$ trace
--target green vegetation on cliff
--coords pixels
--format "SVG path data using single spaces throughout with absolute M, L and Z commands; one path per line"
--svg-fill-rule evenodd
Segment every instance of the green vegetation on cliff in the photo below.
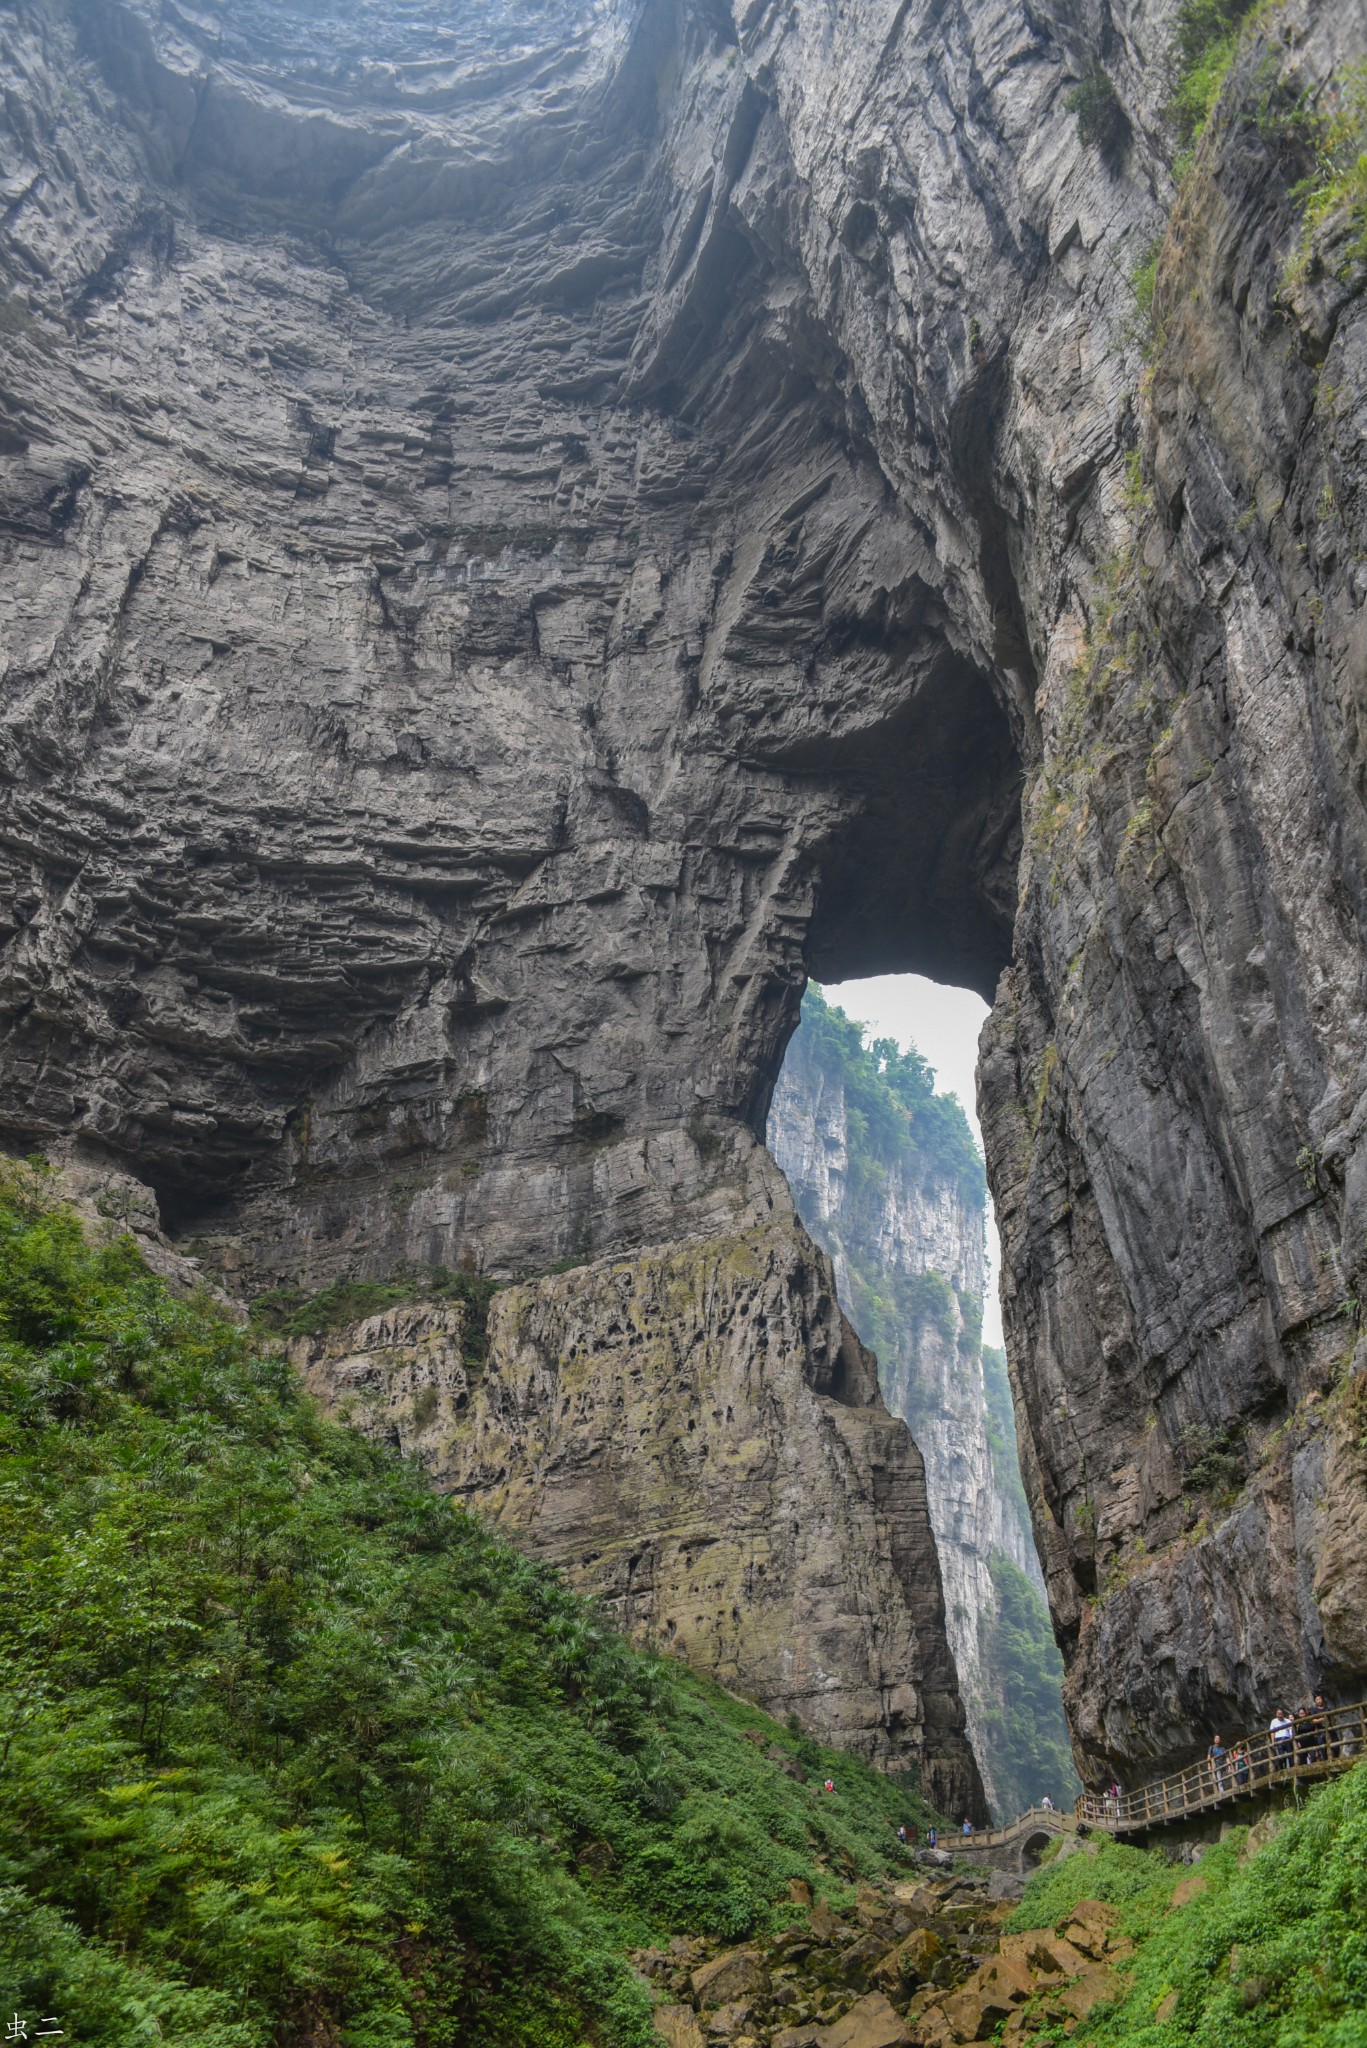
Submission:
M 989 1745 L 994 1783 L 1002 1810 L 1008 1816 L 1024 1810 L 1048 1794 L 1057 1805 L 1070 1806 L 1082 1789 L 1073 1762 L 1061 1700 L 1063 1667 L 1043 1599 L 1024 1572 L 999 1553 L 989 1561 L 996 1603 L 982 1623 L 983 1704 L 980 1710 Z
M 914 1047 L 904 1052 L 892 1039 L 864 1040 L 863 1026 L 826 1001 L 819 987 L 809 983 L 792 1052 L 844 1089 L 847 1142 L 847 1183 L 843 1215 L 834 1227 L 849 1275 L 850 1299 L 843 1304 L 861 1335 L 888 1365 L 929 1331 L 972 1350 L 980 1340 L 982 1303 L 975 1294 L 957 1299 L 950 1281 L 938 1271 L 887 1270 L 860 1252 L 861 1216 L 876 1217 L 888 1172 L 898 1165 L 927 1191 L 948 1185 L 968 1208 L 982 1208 L 987 1197 L 983 1164 L 963 1109 L 954 1095 L 936 1093 L 934 1072 Z M 809 1215 L 806 1222 L 825 1243 L 829 1237 Z
M 934 1071 L 914 1047 L 904 1052 L 893 1039 L 876 1039 L 865 1045 L 862 1026 L 826 1002 L 817 985 L 810 983 L 803 1000 L 801 1026 L 810 1058 L 820 1067 L 839 1075 L 844 1084 L 848 1124 L 849 1173 L 852 1181 L 874 1178 L 895 1162 L 910 1158 L 926 1183 L 951 1180 L 965 1203 L 981 1207 L 987 1197 L 984 1170 L 968 1121 L 955 1095 L 936 1093 Z
M 687 1928 L 736 1937 L 781 1918 L 788 1880 L 803 1876 L 825 1891 L 898 1866 L 894 1823 L 925 1817 L 914 1796 L 849 1758 L 818 1749 L 674 1664 L 639 1656 L 562 1584 L 438 1498 L 396 1457 L 321 1419 L 279 1356 L 203 1301 L 173 1299 L 124 1237 L 93 1245 L 37 1168 L 7 1167 L 0 1177 L 0 1988 L 8 2013 L 57 2016 L 69 2042 L 123 2048 L 153 2040 L 196 2048 L 265 2048 L 304 2039 L 352 2048 L 571 2048 L 650 2041 L 646 1995 L 621 1960 L 628 1945 Z
M 1076 2048 L 1367 2048 L 1367 1766 L 1360 1765 L 1346 1777 L 1317 1791 L 1253 1854 L 1243 1828 L 1205 1852 L 1182 1904 L 1172 1903 L 1175 1886 L 1193 1874 L 1153 1853 L 1113 1844 L 1053 1862 L 1035 1875 L 1010 1926 L 1021 1931 L 1054 1927 L 1079 1900 L 1098 1898 L 1114 1906 L 1138 1953 L 1123 1966 L 1127 1985 L 1119 1999 L 1070 2035 Z M 1046 2027 L 1030 2037 L 1042 2048 L 1059 2048 L 1064 2036 Z

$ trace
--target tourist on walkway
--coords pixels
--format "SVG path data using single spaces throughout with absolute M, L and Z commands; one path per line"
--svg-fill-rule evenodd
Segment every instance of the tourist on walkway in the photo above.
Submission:
M 1283 1771 L 1291 1766 L 1293 1754 L 1293 1724 L 1285 1709 L 1281 1707 L 1274 1712 L 1269 1729 L 1275 1767 Z
M 1053 1812 L 1055 1810 L 1054 1803 L 1047 1793 L 1041 1798 L 1041 1810 Z
M 1225 1768 L 1227 1753 L 1222 1743 L 1220 1735 L 1216 1732 L 1207 1752 L 1207 1762 L 1213 1789 L 1217 1794 L 1223 1794 L 1226 1789 L 1226 1777 Z
M 972 1835 L 974 1831 L 971 1819 L 966 1816 L 963 1821 L 961 1832 L 963 1836 L 967 1837 Z
M 1311 1744 L 1308 1761 L 1323 1764 L 1327 1759 L 1327 1740 L 1325 1703 L 1322 1694 L 1316 1692 L 1312 1706 L 1307 1715 L 1307 1728 Z
M 938 1845 L 938 1832 L 935 1825 L 931 1824 L 928 1829 L 927 1840 L 928 1846 L 931 1850 L 935 1850 Z
M 1242 1740 L 1237 1742 L 1230 1756 L 1230 1763 L 1236 1788 L 1241 1790 L 1247 1787 L 1250 1781 L 1250 1760 L 1246 1746 Z

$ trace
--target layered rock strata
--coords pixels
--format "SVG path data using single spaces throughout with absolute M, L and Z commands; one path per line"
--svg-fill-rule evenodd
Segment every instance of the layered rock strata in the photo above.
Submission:
M 1307 243 L 1297 190 L 1321 162 L 1314 125 L 1367 47 L 1362 8 L 1288 0 L 1254 22 L 1174 208 L 1166 7 L 1095 16 L 1071 8 L 650 0 L 482 9 L 458 27 L 418 4 L 178 9 L 144 0 L 38 0 L 3 17 L 0 659 L 4 662 L 0 1119 L 11 1144 L 72 1145 L 149 1183 L 181 1244 L 198 1240 L 241 1290 L 465 1258 L 508 1274 L 735 1231 L 803 975 L 917 968 L 999 990 L 981 1082 L 988 1161 L 1005 1242 L 1008 1344 L 1035 1515 L 1084 1758 L 1098 1776 L 1174 1761 L 1310 1683 L 1360 1686 L 1361 1566 L 1257 1505 L 1264 1471 L 1351 1368 L 1354 1304 L 1367 1297 L 1367 1089 L 1360 1024 L 1367 980 L 1362 267 L 1351 212 L 1328 201 Z M 1109 147 L 1084 144 L 1068 95 L 1100 63 L 1110 78 Z M 1150 361 L 1132 279 L 1160 234 Z M 1231 1645 L 1225 1662 L 1193 1663 L 1190 1628 Z M 1119 1682 L 1139 1641 L 1144 1685 Z
M 422 1459 L 439 1486 L 474 1504 L 597 1597 L 621 1627 L 715 1673 L 764 1705 L 889 1768 L 914 1769 L 938 1809 L 982 1811 L 981 1788 L 966 1741 L 926 1505 L 923 1463 L 905 1428 L 879 1401 L 875 1363 L 838 1311 L 828 1263 L 780 1206 L 772 1219 L 735 1237 L 681 1241 L 500 1290 L 489 1314 L 487 1358 L 471 1368 L 464 1310 L 420 1304 L 372 1318 L 332 1340 L 301 1340 L 293 1353 L 308 1383 L 332 1411 Z

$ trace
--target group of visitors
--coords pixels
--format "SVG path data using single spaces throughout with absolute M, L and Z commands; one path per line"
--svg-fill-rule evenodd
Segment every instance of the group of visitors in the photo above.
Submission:
M 1342 1735 L 1334 1728 L 1322 1694 L 1317 1692 L 1312 1701 L 1299 1706 L 1293 1715 L 1281 1706 L 1274 1711 L 1268 1729 L 1269 1744 L 1268 1758 L 1274 1771 L 1320 1764 L 1343 1753 Z M 1206 1753 L 1206 1767 L 1212 1787 L 1219 1792 L 1239 1791 L 1249 1785 L 1254 1767 L 1247 1744 L 1241 1740 L 1228 1752 L 1217 1732 Z
M 1207 1752 L 1207 1766 L 1214 1789 L 1221 1793 L 1246 1787 L 1250 1783 L 1251 1763 L 1246 1744 L 1240 1739 L 1230 1751 L 1224 1748 L 1221 1737 L 1217 1732 Z
M 1302 1765 L 1322 1763 L 1342 1752 L 1338 1733 L 1331 1725 L 1323 1694 L 1316 1692 L 1311 1702 L 1300 1704 L 1293 1717 L 1282 1707 L 1274 1713 L 1269 1729 L 1276 1768 L 1286 1769 L 1295 1764 Z

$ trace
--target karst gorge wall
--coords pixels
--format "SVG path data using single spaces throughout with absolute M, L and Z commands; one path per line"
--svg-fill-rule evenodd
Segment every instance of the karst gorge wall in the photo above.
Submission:
M 916 1448 L 887 1410 L 759 1136 L 805 976 L 921 970 L 995 996 L 979 1081 L 1023 1459 L 1081 1758 L 1095 1776 L 1177 1760 L 1310 1682 L 1361 1691 L 1367 1503 L 1351 1366 L 1367 1256 L 1364 1031 L 1363 264 L 1352 205 L 1304 205 L 1319 129 L 1367 48 L 1360 5 L 1274 6 L 1249 25 L 1208 129 L 1174 187 L 1167 10 L 848 4 L 403 7 L 52 5 L 0 17 L 5 112 L 0 635 L 6 675 L 2 1119 L 7 1141 L 152 1190 L 169 1239 L 238 1295 L 462 1263 L 508 1279 L 475 1346 L 449 1307 L 326 1342 L 301 1361 L 319 1386 L 604 1593 L 623 1618 L 876 1757 L 921 1765 L 942 1803 L 976 1802 Z M 1106 149 L 1083 142 L 1068 94 L 1101 61 L 1112 83 Z M 1132 284 L 1159 242 L 1150 319 Z

